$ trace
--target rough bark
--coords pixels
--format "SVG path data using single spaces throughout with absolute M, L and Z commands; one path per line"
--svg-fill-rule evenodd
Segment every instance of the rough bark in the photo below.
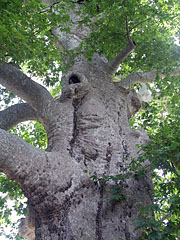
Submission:
M 89 240 L 94 238 L 98 240 L 129 239 L 135 239 L 141 234 L 135 231 L 135 220 L 139 218 L 139 207 L 136 203 L 142 201 L 142 206 L 151 203 L 151 196 L 149 192 L 152 188 L 150 178 L 138 179 L 134 177 L 122 182 L 122 193 L 126 200 L 112 202 L 107 198 L 111 193 L 111 189 L 118 183 L 108 182 L 103 185 L 95 183 L 90 177 L 94 175 L 101 177 L 105 175 L 113 175 L 121 173 L 124 166 L 130 162 L 132 157 L 137 157 L 136 143 L 142 143 L 148 139 L 140 132 L 133 131 L 128 124 L 128 120 L 141 106 L 136 94 L 122 88 L 117 88 L 112 81 L 112 76 L 106 72 L 106 64 L 97 56 L 90 63 L 82 57 L 77 59 L 76 63 L 64 78 L 64 84 L 62 96 L 58 99 L 52 99 L 46 107 L 42 120 L 48 135 L 48 152 L 44 153 L 27 144 L 1 129 L 1 169 L 20 184 L 34 212 L 36 239 L 64 239 L 68 240 L 77 239 Z
M 140 218 L 139 211 L 142 206 L 146 206 L 152 202 L 151 192 L 152 188 L 151 179 L 147 176 L 140 180 L 135 176 L 129 179 L 115 182 L 110 181 L 105 183 L 92 181 L 91 176 L 99 178 L 103 176 L 114 175 L 122 173 L 124 168 L 131 162 L 131 158 L 136 158 L 138 154 L 137 145 L 148 141 L 148 136 L 140 131 L 132 130 L 128 122 L 129 118 L 142 107 L 137 94 L 113 83 L 112 78 L 112 71 L 108 71 L 110 65 L 116 66 L 128 55 L 126 51 L 114 60 L 114 64 L 107 64 L 102 57 L 95 55 L 92 61 L 88 62 L 83 56 L 79 56 L 75 59 L 75 63 L 63 78 L 64 83 L 61 98 L 53 99 L 47 90 L 27 77 L 17 69 L 4 63 L 0 68 L 0 83 L 25 100 L 36 110 L 39 121 L 44 125 L 48 136 L 48 147 L 46 152 L 37 149 L 3 130 L 0 130 L 0 167 L 11 179 L 15 179 L 20 185 L 34 213 L 36 240 L 89 240 L 93 239 L 100 240 L 111 240 L 115 239 L 136 240 L 142 233 L 135 231 L 135 220 Z M 113 201 L 109 200 L 113 187 L 121 184 L 121 194 L 125 197 L 121 200 Z M 71 49 L 78 43 L 73 41 L 66 47 L 65 39 L 68 43 L 69 36 L 58 34 L 60 45 Z M 56 29 L 54 33 L 60 31 Z M 141 201 L 141 205 L 136 204 Z
M 37 165 L 36 161 L 39 157 L 42 158 L 42 162 L 44 161 L 45 157 L 45 153 L 41 150 L 36 148 L 22 140 L 18 137 L 11 134 L 1 129 L 0 130 L 0 148 L 1 152 L 0 159 L 0 169 L 10 177 L 10 179 L 16 180 L 18 182 L 22 184 L 25 178 L 28 177 L 29 173 L 33 173 L 34 164 Z M 33 178 L 33 176 L 30 177 Z
M 31 107 L 27 104 L 26 103 L 22 103 L 20 104 L 16 104 L 2 111 L 0 111 L 0 128 L 6 130 L 8 130 L 19 123 L 24 122 L 22 121 L 33 120 L 38 120 L 38 117 L 36 111 Z
M 50 94 L 44 87 L 37 83 L 33 81 L 23 73 L 17 68 L 11 64 L 8 64 L 4 62 L 0 62 L 0 83 L 13 93 L 20 97 L 24 100 L 31 106 L 35 109 L 38 109 L 40 113 L 40 109 L 44 106 L 47 105 L 50 99 L 52 98 Z
M 130 75 L 121 81 L 116 83 L 116 84 L 121 86 L 125 88 L 129 88 L 133 86 L 136 83 L 152 83 L 156 78 L 157 74 L 156 70 L 152 70 L 149 72 L 137 72 L 133 74 Z

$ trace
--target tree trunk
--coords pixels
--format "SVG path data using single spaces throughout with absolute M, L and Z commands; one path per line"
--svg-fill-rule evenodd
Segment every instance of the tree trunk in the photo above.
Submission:
M 61 97 L 50 101 L 43 112 L 40 117 L 41 121 L 45 127 L 48 135 L 48 150 L 45 162 L 39 159 L 39 163 L 34 164 L 29 175 L 22 181 L 21 186 L 30 203 L 35 215 L 35 230 L 36 240 L 62 239 L 63 240 L 112 240 L 117 239 L 134 240 L 138 238 L 142 233 L 135 231 L 135 220 L 142 218 L 139 214 L 140 208 L 151 203 L 152 200 L 150 191 L 152 190 L 151 179 L 147 176 L 140 180 L 135 176 L 125 180 L 113 181 L 97 181 L 104 176 L 112 176 L 122 173 L 124 168 L 131 162 L 131 158 L 138 157 L 136 144 L 145 143 L 148 139 L 144 132 L 132 130 L 127 120 L 140 108 L 140 103 L 136 94 L 123 88 L 118 88 L 112 81 L 112 76 L 106 72 L 106 65 L 100 57 L 96 56 L 91 63 L 83 58 L 76 59 L 76 63 L 66 76 L 63 77 L 64 83 Z M 119 199 L 113 200 L 111 199 L 113 188 L 119 186 Z M 91 177 L 96 175 L 95 182 Z
M 105 181 L 99 180 L 109 176 L 121 175 L 133 158 L 137 158 L 138 154 L 137 144 L 145 143 L 148 139 L 147 135 L 140 130 L 136 131 L 132 130 L 128 122 L 132 115 L 139 110 L 141 104 L 135 92 L 127 90 L 112 81 L 113 74 L 121 63 L 137 45 L 130 39 L 127 45 L 114 60 L 108 63 L 106 59 L 95 54 L 90 63 L 82 56 L 76 57 L 75 62 L 67 74 L 63 76 L 63 85 L 61 97 L 53 99 L 45 88 L 34 82 L 19 70 L 8 64 L 4 63 L 0 65 L 0 83 L 27 102 L 27 104 L 10 107 L 8 111 L 1 111 L 0 116 L 0 127 L 7 130 L 14 124 L 29 119 L 35 119 L 42 123 L 48 134 L 48 147 L 46 152 L 34 148 L 16 137 L 11 135 L 3 130 L 0 130 L 0 168 L 12 179 L 17 180 L 29 202 L 35 222 L 35 240 L 118 240 L 134 240 L 141 236 L 141 232 L 135 231 L 136 226 L 135 221 L 141 218 L 139 212 L 140 208 L 152 203 L 151 191 L 152 187 L 151 178 L 147 175 L 143 178 L 137 178 L 135 174 L 130 178 L 115 181 L 111 180 Z M 77 26 L 80 18 L 77 12 L 79 5 L 75 10 L 71 9 L 70 14 L 74 24 L 71 28 L 71 33 L 61 32 L 61 28 L 53 30 L 53 34 L 57 36 L 61 47 L 67 50 L 75 50 L 90 33 L 89 29 Z M 32 232 L 25 234 L 21 231 L 29 240 L 34 238 Z M 25 221 L 33 229 L 32 216 L 29 221 Z M 13 123 L 11 120 L 9 115 L 13 115 Z M 116 193 L 116 199 L 111 197 Z M 7 119 L 2 121 L 2 117 Z M 55 1 L 46 1 L 51 3 Z

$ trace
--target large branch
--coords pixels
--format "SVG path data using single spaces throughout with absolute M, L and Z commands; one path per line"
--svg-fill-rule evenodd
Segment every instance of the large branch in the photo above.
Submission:
M 124 49 L 110 62 L 109 63 L 109 72 L 112 74 L 116 72 L 119 67 L 119 66 L 128 56 L 132 51 L 133 50 L 136 48 L 136 45 L 134 41 L 130 39 L 129 39 L 128 43 Z
M 6 63 L 4 62 L 0 62 L 0 83 L 4 86 L 9 90 L 18 96 L 23 99 L 36 110 L 39 110 L 48 104 L 48 103 L 52 98 L 52 97 L 46 88 L 35 82 L 28 77 L 17 68 L 11 64 Z
M 121 81 L 114 83 L 116 84 L 127 89 L 134 85 L 136 83 L 151 83 L 156 79 L 157 75 L 157 71 L 156 70 L 152 70 L 148 72 L 137 72 L 133 74 L 130 75 Z M 175 76 L 180 75 L 180 70 L 177 70 L 171 73 L 171 74 L 167 76 L 163 74 L 158 74 L 158 77 L 161 79 L 163 79 L 169 76 L 171 77 Z
M 154 81 L 157 75 L 157 74 L 156 70 L 152 70 L 149 72 L 138 72 L 130 75 L 121 81 L 117 82 L 116 84 L 117 84 L 122 87 L 126 88 L 126 89 L 131 87 L 132 86 L 136 83 L 150 83 Z
M 24 121 L 31 120 L 37 120 L 37 114 L 35 110 L 32 107 L 25 103 L 20 103 L 22 104 L 16 104 L 2 111 L 0 111 L 0 128 L 6 130 L 8 130 L 19 123 Z
M 33 170 L 36 163 L 38 163 L 39 159 L 41 159 L 41 161 L 45 160 L 45 152 L 39 149 L 38 149 L 27 143 L 18 137 L 7 132 L 7 131 L 0 129 L 0 171 L 1 171 L 8 175 L 9 178 L 15 180 L 19 183 L 24 180 L 25 177 L 31 174 L 32 170 Z

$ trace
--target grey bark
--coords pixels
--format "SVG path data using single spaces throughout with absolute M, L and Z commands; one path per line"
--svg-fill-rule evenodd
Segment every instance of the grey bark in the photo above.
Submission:
M 41 157 L 43 162 L 45 157 L 45 153 L 41 150 L 36 148 L 22 140 L 18 137 L 7 132 L 1 129 L 0 130 L 0 151 L 1 149 L 0 156 L 0 170 L 7 174 L 9 178 L 15 180 L 21 184 L 22 184 L 25 178 L 33 171 L 34 165 L 36 165 L 37 158 Z M 33 176 L 30 177 L 33 178 Z
M 29 120 L 38 120 L 38 117 L 36 111 L 26 103 L 22 103 L 20 104 L 16 104 L 2 111 L 0 111 L 0 128 L 6 130 L 8 130 L 19 123 Z
M 157 74 L 157 71 L 154 69 L 148 72 L 137 72 L 133 74 L 130 75 L 122 80 L 120 78 L 120 81 L 115 83 L 115 84 L 125 88 L 127 89 L 132 87 L 135 83 L 151 83 L 155 80 L 157 76 L 161 79 L 168 77 L 168 76 L 167 76 L 161 73 Z M 179 76 L 180 74 L 180 72 L 178 68 L 177 70 L 173 71 L 169 76 L 170 77 L 177 76 Z
M 116 84 L 121 86 L 125 88 L 129 88 L 131 87 L 136 83 L 152 83 L 156 78 L 157 74 L 156 70 L 152 70 L 148 72 L 137 72 L 133 74 L 130 75 L 121 81 L 116 83 Z
M 115 239 L 136 240 L 142 233 L 135 231 L 135 220 L 140 218 L 139 211 L 141 207 L 153 203 L 151 194 L 152 184 L 149 175 L 140 180 L 135 176 L 127 180 L 115 182 L 110 181 L 104 184 L 92 181 L 91 176 L 101 177 L 105 175 L 115 175 L 123 172 L 123 168 L 131 162 L 131 157 L 136 158 L 138 154 L 137 144 L 145 143 L 148 139 L 147 135 L 140 131 L 132 130 L 128 122 L 129 118 L 139 110 L 141 104 L 136 93 L 114 84 L 112 80 L 112 74 L 109 70 L 110 65 L 117 67 L 126 54 L 122 54 L 109 64 L 102 57 L 95 55 L 92 61 L 88 62 L 83 56 L 79 56 L 75 59 L 75 63 L 63 78 L 64 83 L 61 98 L 53 99 L 46 89 L 31 80 L 18 70 L 4 63 L 0 68 L 0 83 L 25 100 L 36 110 L 39 121 L 44 125 L 48 136 L 48 150 L 44 152 L 28 144 L 4 130 L 0 130 L 0 167 L 11 179 L 15 179 L 21 187 L 34 213 L 35 229 L 36 240 L 111 240 Z M 120 194 L 124 195 L 124 200 L 110 201 L 111 190 L 120 183 L 122 190 Z M 66 35 L 58 35 L 60 46 L 66 40 Z M 141 201 L 141 205 L 136 204 Z M 32 231 L 29 236 L 33 236 Z M 58 32 L 57 28 L 54 32 Z
M 116 72 L 118 70 L 119 66 L 128 56 L 132 51 L 133 50 L 136 48 L 136 45 L 134 41 L 130 39 L 129 39 L 128 43 L 124 49 L 109 63 L 109 69 L 111 70 L 109 70 L 112 74 Z
M 33 147 L 14 136 L 1 130 L 1 156 L 1 169 L 11 178 L 15 179 L 20 185 L 34 211 L 36 239 L 75 239 L 89 240 L 94 238 L 98 240 L 128 239 L 135 239 L 141 234 L 135 231 L 135 221 L 139 216 L 139 207 L 136 203 L 142 201 L 142 205 L 150 204 L 152 196 L 149 192 L 152 188 L 150 179 L 146 178 L 139 180 L 134 177 L 122 183 L 122 190 L 126 200 L 122 201 L 110 202 L 108 198 L 110 191 L 116 183 L 109 182 L 104 185 L 96 184 L 90 177 L 96 174 L 98 178 L 104 175 L 113 175 L 121 173 L 124 166 L 130 162 L 132 157 L 138 157 L 136 144 L 145 142 L 148 138 L 140 133 L 132 130 L 127 121 L 140 107 L 140 103 L 136 94 L 122 88 L 117 88 L 112 81 L 112 77 L 106 71 L 106 65 L 100 57 L 96 56 L 91 63 L 82 57 L 77 59 L 76 63 L 64 78 L 64 86 L 62 96 L 58 99 L 52 99 L 46 107 L 42 120 L 48 135 L 48 152 L 44 152 Z M 72 76 L 77 78 L 81 81 L 74 84 Z
M 33 81 L 23 73 L 17 68 L 11 64 L 8 64 L 4 62 L 0 62 L 0 83 L 13 93 L 20 97 L 24 100 L 31 106 L 35 109 L 40 111 L 40 109 L 44 106 L 48 104 L 49 100 L 53 99 L 52 98 L 50 94 L 44 87 L 37 83 Z

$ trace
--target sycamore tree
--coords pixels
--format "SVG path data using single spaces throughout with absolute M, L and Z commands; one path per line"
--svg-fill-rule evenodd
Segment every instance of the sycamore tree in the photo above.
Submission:
M 1 59 L 0 68 L 1 99 L 6 105 L 0 113 L 0 149 L 1 191 L 8 190 L 11 198 L 24 194 L 28 201 L 28 217 L 21 225 L 21 235 L 29 239 L 95 240 L 134 240 L 139 238 L 156 239 L 176 239 L 177 235 L 168 232 L 163 236 L 160 232 L 165 229 L 162 224 L 157 232 L 155 218 L 159 217 L 161 224 L 171 216 L 170 224 L 177 228 L 178 218 L 178 211 L 174 206 L 178 204 L 179 154 L 179 131 L 176 119 L 178 115 L 179 71 L 180 50 L 176 42 L 179 36 L 180 8 L 179 0 L 118 0 L 101 0 L 79 1 L 75 0 L 41 1 L 1 0 L 0 5 L 0 55 Z M 132 117 L 141 109 L 142 101 L 136 91 L 142 83 L 151 84 L 156 102 L 146 105 L 139 119 L 139 125 L 143 125 L 157 141 L 150 142 L 146 132 L 141 129 L 133 130 L 129 123 L 137 122 Z M 174 180 L 163 188 L 165 197 L 162 201 L 157 195 L 153 195 L 151 168 L 163 169 L 165 176 L 169 171 Z M 163 218 L 153 214 L 154 198 L 158 203 L 166 200 L 166 208 L 160 207 L 165 214 Z M 30 133 L 24 131 L 24 125 L 11 129 L 15 125 L 28 120 L 37 120 Z M 172 207 L 172 199 L 168 192 L 177 194 Z M 136 145 L 148 143 L 140 152 Z M 156 187 L 160 193 L 162 182 L 157 182 Z M 18 103 L 12 104 L 15 95 L 19 98 Z M 57 86 L 50 94 L 48 86 Z M 47 135 L 47 148 L 46 145 L 46 136 L 39 122 L 43 126 Z M 6 176 L 17 183 L 20 187 L 20 190 L 14 182 L 7 180 Z M 171 183 L 175 184 L 173 190 L 169 188 Z M 16 207 L 19 212 L 22 207 L 17 204 Z M 3 198 L 1 202 L 1 206 L 7 201 Z M 146 223 L 142 225 L 137 228 L 137 223 Z M 19 132 L 23 139 L 16 136 Z M 162 114 L 159 118 L 159 108 Z M 147 224 L 147 218 L 152 222 Z M 161 160 L 157 165 L 157 158 Z M 164 112 L 167 117 L 162 117 Z M 162 108 L 157 104 L 163 104 Z

